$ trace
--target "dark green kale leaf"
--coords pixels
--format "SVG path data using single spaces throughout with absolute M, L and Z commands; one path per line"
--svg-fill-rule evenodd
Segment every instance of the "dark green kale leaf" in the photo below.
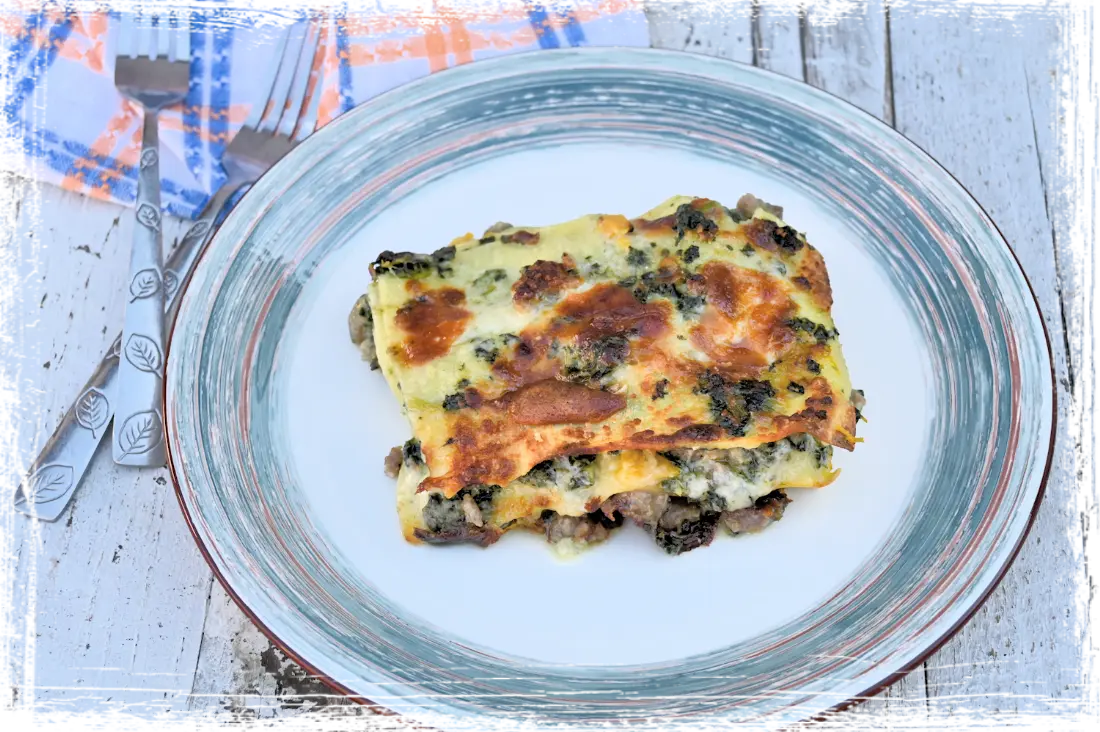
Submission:
M 677 234 L 677 242 L 681 241 L 688 231 L 698 232 L 703 235 L 712 236 L 718 231 L 718 225 L 701 211 L 697 210 L 689 202 L 678 206 L 675 215 L 674 229 Z

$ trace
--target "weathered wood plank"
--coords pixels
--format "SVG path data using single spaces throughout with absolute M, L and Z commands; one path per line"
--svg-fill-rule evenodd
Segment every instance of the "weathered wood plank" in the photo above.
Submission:
M 859 0 L 852 3 L 844 14 L 836 15 L 811 5 L 806 9 L 803 28 L 804 65 L 807 83 L 827 91 L 890 123 L 892 112 L 892 85 L 888 83 L 889 54 L 885 0 Z
M 655 48 L 687 51 L 747 63 L 753 63 L 753 2 L 732 2 L 722 8 L 717 7 L 703 8 L 697 3 L 648 3 L 646 13 L 649 22 L 651 45 Z
M 1050 217 L 1044 201 L 1045 186 L 1036 145 L 1038 127 L 1047 124 L 1052 111 L 1034 106 L 1049 103 L 1050 95 L 1028 95 L 1027 67 L 1041 68 L 1053 58 L 1048 43 L 1054 18 L 1044 11 L 1028 10 L 1011 20 L 977 16 L 974 9 L 963 5 L 951 14 L 921 12 L 921 7 L 893 7 L 891 17 L 896 127 L 931 153 L 970 190 L 998 224 L 1027 271 L 1052 336 L 1059 387 L 1059 420 L 1066 425 L 1070 393 Z M 972 621 L 928 662 L 931 700 L 937 716 L 981 711 L 998 719 L 1071 710 L 1079 698 L 1082 663 L 1079 610 L 1070 600 L 1085 579 L 1081 565 L 1082 529 L 1074 491 L 1072 440 L 1063 428 L 1058 440 L 1046 497 L 1031 535 L 1007 577 Z
M 185 729 L 197 732 L 271 730 L 286 732 L 409 732 L 405 727 L 378 716 L 325 686 L 283 655 L 241 612 L 216 580 L 212 585 L 208 604 L 206 630 L 202 639 L 201 657 L 190 699 Z
M 66 515 L 52 525 L 17 516 L 12 531 L 19 552 L 12 606 L 33 612 L 32 639 L 23 649 L 32 663 L 34 688 L 20 691 L 40 709 L 143 707 L 153 710 L 182 709 L 190 690 L 211 575 L 186 529 L 164 470 L 122 470 L 113 465 L 108 451 L 100 451 Z M 131 219 L 126 210 L 47 186 L 29 185 L 15 232 L 20 269 L 15 318 L 24 325 L 16 349 L 4 349 L 4 369 L 17 374 L 20 397 L 19 464 L 9 470 L 8 501 L 21 469 L 33 459 L 117 332 L 123 308 Z M 169 243 L 181 234 L 182 223 L 167 220 L 164 233 Z
M 803 51 L 804 12 L 799 3 L 779 0 L 755 0 L 754 5 L 753 25 L 754 65 L 793 78 L 806 81 L 805 57 Z
M 1096 85 L 1100 75 L 1100 56 L 1094 52 L 1098 26 L 1096 5 L 1078 4 L 1066 14 L 1058 32 L 1060 64 L 1052 65 L 1050 59 L 1029 54 L 1027 66 L 1028 89 L 1031 98 L 1036 137 L 1055 243 L 1054 254 L 1067 356 L 1067 376 L 1073 395 L 1071 435 L 1074 439 L 1074 478 L 1083 547 L 1081 569 L 1084 576 L 1075 597 L 1065 599 L 1079 607 L 1080 643 L 1084 664 L 1080 685 L 1093 711 L 1100 709 L 1100 627 L 1096 613 L 1097 572 L 1100 567 L 1100 544 L 1096 540 L 1100 517 L 1100 491 L 1096 463 L 1100 442 L 1095 415 L 1096 401 L 1097 301 L 1095 288 L 1099 261 L 1095 244 L 1100 233 L 1096 203 L 1100 184 L 1100 147 L 1096 132 L 1100 127 L 1100 94 Z M 1051 27 L 1043 40 L 1050 41 L 1056 35 Z

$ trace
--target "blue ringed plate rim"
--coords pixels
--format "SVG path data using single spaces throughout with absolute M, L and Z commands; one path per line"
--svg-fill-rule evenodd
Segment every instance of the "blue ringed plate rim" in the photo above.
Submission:
M 983 591 L 945 632 L 884 679 L 861 693 L 808 717 L 806 721 L 818 720 L 856 705 L 893 684 L 933 655 L 966 624 L 1000 584 L 1017 557 L 1031 531 L 1045 495 L 1051 470 L 1058 429 L 1058 394 L 1054 355 L 1050 333 L 1031 279 L 1000 228 L 977 199 L 956 176 L 921 146 L 890 125 L 837 95 L 772 71 L 741 62 L 679 50 L 607 46 L 596 48 L 568 48 L 527 51 L 449 69 L 401 85 L 359 105 L 332 121 L 321 133 L 310 136 L 256 180 L 242 198 L 247 197 L 260 181 L 281 175 L 292 170 L 296 158 L 353 122 L 357 116 L 369 113 L 425 85 L 438 84 L 441 77 L 452 78 L 469 71 L 471 66 L 481 70 L 491 65 L 506 67 L 534 56 L 555 56 L 563 58 L 562 65 L 568 65 L 571 57 L 583 63 L 586 56 L 618 51 L 625 62 L 602 65 L 613 68 L 630 68 L 629 57 L 670 58 L 690 57 L 718 67 L 733 65 L 748 73 L 779 80 L 784 84 L 799 83 L 806 94 L 842 104 L 894 141 L 910 148 L 945 175 L 966 198 L 1007 251 L 1028 291 L 1043 336 L 1050 376 L 1051 418 L 1047 455 L 1034 500 L 1026 522 L 1002 565 Z M 276 647 L 334 691 L 387 716 L 401 716 L 331 678 L 289 646 L 257 616 L 230 585 L 199 533 L 185 501 L 173 450 L 169 443 L 168 472 L 187 527 L 214 576 L 241 610 Z M 216 231 L 180 288 L 180 302 L 185 298 L 194 273 L 206 259 L 212 243 L 219 236 Z M 169 360 L 177 323 L 174 319 L 169 328 L 164 359 Z M 169 399 L 168 382 L 165 378 L 162 393 L 165 400 Z M 457 89 L 448 89 L 441 94 L 453 94 Z M 231 212 L 223 221 L 223 226 L 235 212 Z

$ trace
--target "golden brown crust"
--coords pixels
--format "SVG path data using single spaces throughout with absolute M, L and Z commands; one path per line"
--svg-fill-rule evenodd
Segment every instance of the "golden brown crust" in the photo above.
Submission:
M 623 396 L 555 379 L 549 379 L 520 388 L 507 394 L 494 402 L 489 408 L 504 409 L 511 420 L 520 425 L 541 425 L 584 424 L 603 421 L 626 407 L 626 400 Z
M 423 290 L 414 287 L 409 289 L 415 294 L 396 311 L 395 323 L 405 334 L 404 340 L 398 347 L 397 357 L 406 365 L 422 365 L 448 352 L 451 346 L 464 330 L 472 315 L 464 306 L 466 298 L 464 291 L 451 287 L 445 287 L 434 290 Z
M 381 366 L 404 400 L 431 473 L 419 487 L 452 496 L 469 484 L 505 485 L 549 458 L 621 450 L 665 450 L 678 447 L 752 447 L 803 432 L 846 450 L 854 447 L 856 420 L 847 373 L 829 311 L 833 299 L 823 259 L 803 236 L 758 205 L 749 221 L 709 200 L 678 198 L 639 218 L 602 214 L 551 227 L 505 227 L 481 240 L 460 240 L 452 257 L 426 267 L 406 258 L 398 263 L 418 278 L 400 282 L 396 264 L 376 276 L 371 295 L 378 341 L 391 349 Z
M 547 330 L 547 336 L 565 338 L 573 337 L 582 343 L 589 343 L 606 336 L 623 335 L 635 335 L 644 339 L 652 339 L 664 332 L 669 326 L 669 309 L 666 303 L 644 303 L 638 300 L 632 291 L 619 284 L 605 283 L 563 300 L 555 309 L 556 316 Z
M 556 262 L 539 260 L 522 269 L 521 277 L 512 285 L 513 300 L 517 305 L 526 306 L 538 300 L 549 299 L 558 295 L 564 290 L 574 287 L 583 282 L 569 262 Z
M 533 232 L 525 230 L 519 230 L 501 236 L 501 242 L 508 244 L 518 244 L 528 246 L 532 246 L 538 243 L 540 238 L 539 232 Z
M 640 303 L 630 290 L 613 283 L 602 283 L 583 292 L 567 295 L 553 309 L 551 314 L 521 332 L 518 345 L 512 353 L 497 359 L 492 367 L 493 374 L 511 389 L 563 376 L 564 361 L 551 353 L 556 342 L 559 349 L 564 344 L 585 348 L 606 338 L 636 336 L 635 343 L 618 343 L 619 352 L 611 355 L 625 361 L 629 354 L 668 328 L 669 309 L 666 303 Z
M 801 262 L 792 281 L 801 289 L 807 290 L 811 295 L 815 304 L 823 310 L 831 309 L 833 302 L 833 297 L 830 283 L 824 260 L 820 253 L 808 245 L 803 252 Z
M 719 369 L 733 373 L 755 373 L 769 364 L 769 354 L 781 352 L 794 339 L 794 334 L 784 325 L 797 309 L 785 290 L 774 278 L 760 272 L 735 268 L 720 262 L 709 262 L 702 269 L 708 306 L 698 326 L 692 329 L 692 340 L 719 365 Z

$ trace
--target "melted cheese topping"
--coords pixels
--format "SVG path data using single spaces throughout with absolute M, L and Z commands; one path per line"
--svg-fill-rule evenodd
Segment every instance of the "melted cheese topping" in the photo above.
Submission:
M 799 234 L 761 207 L 749 219 L 708 200 L 675 197 L 642 216 L 592 215 L 549 227 L 496 226 L 479 239 L 468 234 L 430 256 L 386 253 L 372 266 L 373 281 L 368 292 L 378 362 L 393 391 L 401 399 L 426 461 L 418 488 L 451 497 L 468 485 L 512 486 L 542 461 L 568 455 L 620 452 L 618 459 L 599 458 L 601 476 L 646 461 L 626 455 L 678 448 L 750 448 L 801 433 L 846 449 L 853 447 L 856 422 L 848 376 L 830 313 L 832 294 L 821 255 Z M 517 487 L 515 503 L 526 510 L 547 500 L 546 509 L 573 511 L 581 497 Z M 602 484 L 585 499 L 659 479 L 634 466 L 621 483 Z

